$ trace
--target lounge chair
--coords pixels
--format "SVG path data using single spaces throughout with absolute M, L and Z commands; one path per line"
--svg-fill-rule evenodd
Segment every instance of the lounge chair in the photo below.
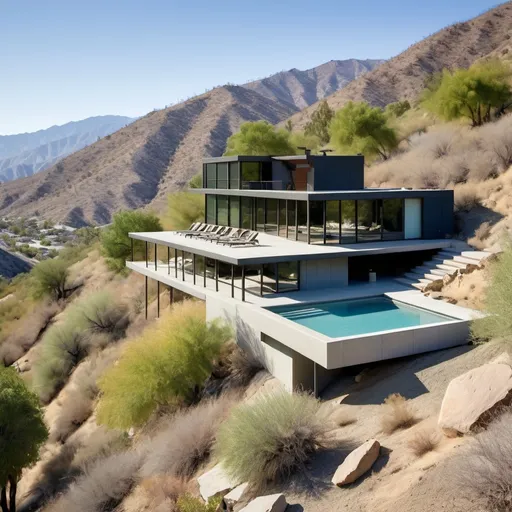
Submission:
M 191 235 L 201 239 L 203 239 L 208 240 L 217 237 L 221 236 L 228 228 L 224 226 L 215 226 L 215 228 L 211 231 L 205 232 L 201 232 L 196 235 Z
M 205 229 L 207 225 L 207 224 L 199 222 L 198 222 L 194 224 L 188 230 L 176 231 L 177 234 L 182 235 L 186 235 L 192 233 L 196 233 Z
M 216 238 L 217 243 L 222 243 L 226 241 L 238 240 L 247 235 L 250 231 L 251 230 L 239 228 L 234 228 L 230 234 L 226 236 L 223 236 L 217 239 Z
M 212 232 L 216 227 L 215 225 L 205 224 L 203 229 L 192 231 L 185 233 L 185 237 L 192 237 L 197 235 L 200 233 L 205 233 Z
M 239 239 L 227 240 L 225 240 L 218 243 L 220 243 L 224 245 L 234 246 L 253 245 L 257 245 L 260 243 L 257 239 L 259 233 L 257 232 L 252 232 L 249 236 L 245 237 L 240 237 Z

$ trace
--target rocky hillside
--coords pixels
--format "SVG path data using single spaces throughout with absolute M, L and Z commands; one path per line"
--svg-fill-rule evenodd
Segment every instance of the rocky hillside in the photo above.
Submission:
M 121 116 L 97 116 L 59 126 L 54 126 L 37 132 L 0 136 L 0 183 L 24 177 L 30 176 L 51 166 L 58 160 L 91 144 L 101 138 L 114 132 L 132 122 L 132 118 Z
M 27 261 L 0 248 L 0 276 L 8 279 L 12 278 L 21 273 L 30 271 L 32 265 Z
M 126 127 L 63 159 L 56 165 L 34 176 L 0 185 L 0 212 L 4 215 L 37 215 L 77 227 L 89 223 L 104 224 L 110 222 L 112 213 L 124 208 L 137 208 L 151 203 L 163 201 L 167 192 L 183 187 L 193 175 L 200 171 L 202 157 L 220 156 L 224 150 L 226 140 L 244 121 L 265 120 L 275 124 L 297 111 L 294 105 L 275 102 L 253 91 L 237 86 L 227 86 L 218 88 L 180 104 L 158 111 L 152 112 Z
M 512 35 L 512 2 L 507 2 L 469 21 L 454 24 L 440 31 L 412 46 L 402 53 L 360 77 L 327 98 L 328 103 L 336 110 L 349 101 L 366 101 L 373 105 L 383 106 L 401 99 L 415 100 L 424 87 L 424 81 L 427 76 L 444 68 L 468 67 L 476 60 L 488 55 L 507 55 L 510 50 L 510 42 Z M 314 104 L 291 118 L 294 128 L 302 129 L 318 105 Z
M 303 71 L 296 68 L 278 73 L 264 79 L 251 82 L 243 86 L 255 91 L 270 99 L 294 104 L 298 109 L 303 109 L 345 87 L 348 83 L 370 71 L 385 61 L 374 59 L 363 60 L 350 59 L 346 60 L 332 60 L 319 66 Z

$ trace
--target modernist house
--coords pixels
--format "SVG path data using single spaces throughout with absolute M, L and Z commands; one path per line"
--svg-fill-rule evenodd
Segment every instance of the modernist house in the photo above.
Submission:
M 232 227 L 232 238 L 249 229 L 258 243 L 222 243 L 221 235 L 187 232 L 130 233 L 132 244 L 143 244 L 146 260 L 126 262 L 128 267 L 170 288 L 171 297 L 174 288 L 205 301 L 208 318 L 222 316 L 234 324 L 238 342 L 261 354 L 270 371 L 290 389 L 300 386 L 319 391 L 336 370 L 343 367 L 465 343 L 470 313 L 462 308 L 429 299 L 399 283 L 396 278 L 441 251 L 449 251 L 452 245 L 453 219 L 453 191 L 445 190 L 364 188 L 364 156 L 315 156 L 309 154 L 274 157 L 238 156 L 206 159 L 203 165 L 203 188 L 192 191 L 205 196 L 205 224 Z

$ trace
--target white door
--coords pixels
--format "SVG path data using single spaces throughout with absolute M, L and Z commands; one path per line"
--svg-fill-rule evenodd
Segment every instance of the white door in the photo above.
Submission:
M 404 234 L 405 239 L 416 239 L 421 238 L 422 228 L 422 203 L 421 199 L 405 199 L 405 219 Z

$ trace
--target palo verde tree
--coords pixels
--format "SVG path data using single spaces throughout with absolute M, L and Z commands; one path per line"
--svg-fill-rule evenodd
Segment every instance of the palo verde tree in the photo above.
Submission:
M 277 129 L 272 125 L 266 121 L 258 121 L 254 122 L 247 122 L 242 124 L 239 132 L 228 138 L 224 156 L 237 155 L 288 155 L 295 154 L 295 149 L 290 140 L 290 133 L 285 129 Z
M 131 240 L 128 235 L 131 232 L 149 232 L 162 231 L 162 226 L 158 217 L 154 213 L 139 211 L 122 211 L 114 215 L 113 222 L 102 232 L 101 239 L 103 249 L 112 267 L 118 270 L 122 270 L 131 253 Z M 136 257 L 141 259 L 144 258 L 144 247 L 142 242 L 134 240 L 134 252 Z
M 327 100 L 323 100 L 313 114 L 312 113 L 311 120 L 305 125 L 305 136 L 316 136 L 322 145 L 327 144 L 330 140 L 329 126 L 336 112 L 328 105 Z
M 0 366 L 0 507 L 2 512 L 16 512 L 16 500 L 17 484 L 23 469 L 32 465 L 38 460 L 40 447 L 47 440 L 48 432 L 43 420 L 43 412 L 36 395 L 29 390 L 21 378 L 14 369 Z
M 389 116 L 394 116 L 392 117 L 398 118 L 405 114 L 409 110 L 412 108 L 408 100 L 403 100 L 405 101 L 400 101 L 388 104 L 385 109 L 385 113 Z
M 42 261 L 34 267 L 31 273 L 34 285 L 34 293 L 36 297 L 40 297 L 46 295 L 50 296 L 57 300 L 65 299 L 73 289 L 68 283 L 69 275 L 69 264 L 63 259 L 57 258 Z
M 388 125 L 388 118 L 380 108 L 371 106 L 364 102 L 349 102 L 341 109 L 337 111 L 330 125 L 331 141 L 339 152 L 345 151 L 353 153 L 359 153 L 369 156 L 377 155 L 386 161 L 398 145 L 399 141 L 395 130 Z
M 187 229 L 193 223 L 199 221 L 204 221 L 205 215 L 205 207 L 204 198 L 200 195 L 191 193 L 188 190 L 177 192 L 168 195 L 168 205 L 167 212 L 162 219 L 165 229 L 174 230 L 178 230 Z M 188 186 L 189 189 L 202 188 L 202 174 L 198 174 L 191 179 Z
M 512 69 L 506 64 L 501 61 L 493 59 L 473 64 L 469 69 L 446 70 L 439 76 L 435 77 L 424 92 L 422 104 L 429 110 L 445 120 L 464 119 L 469 119 L 473 127 L 480 126 L 505 113 L 512 105 L 512 90 L 509 82 L 512 75 Z

